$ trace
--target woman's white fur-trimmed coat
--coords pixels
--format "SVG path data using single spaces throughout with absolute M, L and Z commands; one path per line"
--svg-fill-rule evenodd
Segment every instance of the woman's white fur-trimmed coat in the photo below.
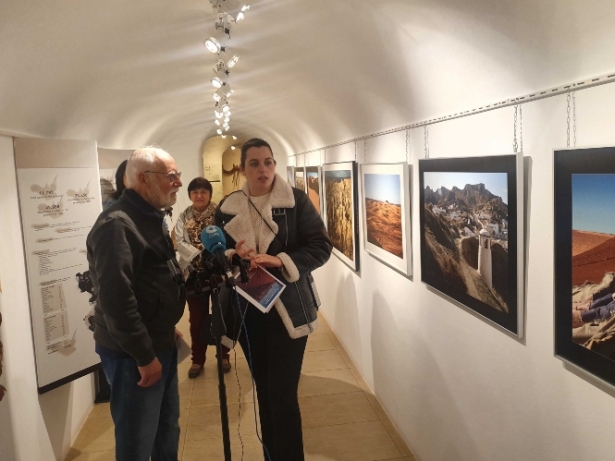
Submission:
M 278 256 L 284 264 L 283 270 L 279 271 L 288 284 L 298 281 L 300 277 L 324 264 L 331 254 L 332 245 L 320 216 L 304 192 L 292 188 L 281 176 L 276 174 L 269 201 L 261 211 L 264 222 L 260 227 L 259 241 L 260 253 Z M 234 248 L 237 241 L 245 240 L 245 246 L 252 249 L 256 246 L 249 201 L 247 183 L 242 190 L 232 193 L 220 203 L 216 216 L 216 224 L 224 229 L 227 239 L 227 248 Z M 307 335 L 318 327 L 318 320 L 297 325 L 295 313 L 303 307 L 291 305 L 285 306 L 280 297 L 274 305 L 291 337 L 298 338 Z M 279 275 L 276 271 L 269 269 L 275 276 Z

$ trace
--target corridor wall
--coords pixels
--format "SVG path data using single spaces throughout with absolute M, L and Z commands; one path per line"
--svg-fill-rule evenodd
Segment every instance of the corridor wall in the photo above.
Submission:
M 586 459 L 605 460 L 612 459 L 612 428 L 615 424 L 615 391 L 554 357 L 553 338 L 553 185 L 552 149 L 566 147 L 567 95 L 563 95 L 523 105 L 523 146 L 529 162 L 527 208 L 526 336 L 520 341 L 461 306 L 454 304 L 420 282 L 420 251 L 418 209 L 418 159 L 425 156 L 424 129 L 409 130 L 409 161 L 413 166 L 412 197 L 414 277 L 409 280 L 380 263 L 362 249 L 360 274 L 355 273 L 335 257 L 315 274 L 324 301 L 321 310 L 362 375 L 417 458 L 424 461 L 561 460 Z M 428 127 L 429 158 L 512 154 L 514 109 L 509 107 Z M 615 84 L 576 92 L 577 146 L 615 145 Z M 402 162 L 406 160 L 405 131 L 357 142 L 356 156 L 359 163 Z M 353 143 L 326 150 L 327 162 L 353 160 L 356 152 Z

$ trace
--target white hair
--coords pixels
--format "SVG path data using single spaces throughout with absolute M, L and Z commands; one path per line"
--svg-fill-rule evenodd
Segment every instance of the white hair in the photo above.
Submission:
M 126 187 L 131 188 L 135 188 L 138 183 L 138 177 L 140 173 L 147 171 L 151 171 L 156 168 L 156 163 L 160 158 L 170 156 L 167 152 L 160 148 L 148 146 L 136 150 L 129 156 L 126 168 Z

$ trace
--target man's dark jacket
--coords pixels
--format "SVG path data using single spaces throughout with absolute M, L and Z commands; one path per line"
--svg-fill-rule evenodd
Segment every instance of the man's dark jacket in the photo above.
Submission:
M 173 347 L 175 326 L 182 316 L 185 304 L 183 282 L 171 239 L 163 226 L 163 214 L 148 203 L 132 189 L 127 189 L 117 202 L 101 213 L 87 237 L 87 255 L 96 295 L 94 338 L 98 346 L 117 351 L 122 351 L 133 357 L 139 366 L 144 366 L 152 362 L 156 354 Z

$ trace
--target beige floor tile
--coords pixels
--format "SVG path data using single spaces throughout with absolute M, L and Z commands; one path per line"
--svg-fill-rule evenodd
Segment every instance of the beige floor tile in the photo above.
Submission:
M 362 391 L 352 393 L 323 395 L 318 396 L 302 397 L 299 399 L 302 415 L 302 423 L 304 428 L 334 425 L 365 421 L 379 421 L 379 417 L 375 412 Z
M 302 371 L 305 372 L 341 369 L 347 369 L 348 367 L 337 350 L 331 350 L 327 351 L 321 351 L 305 352 Z
M 64 461 L 115 461 L 115 450 L 110 450 L 101 452 L 91 453 L 83 453 L 78 450 L 74 448 L 71 448 Z
M 209 460 L 216 461 L 224 459 L 224 452 L 223 443 L 221 438 L 205 439 L 185 445 L 182 461 L 200 461 Z M 262 446 L 256 437 L 249 438 L 243 437 L 243 447 L 239 440 L 235 438 L 231 438 L 231 455 L 232 459 L 243 459 L 243 461 L 263 461 L 263 451 Z
M 401 455 L 395 444 L 380 421 L 369 421 L 331 426 L 310 428 L 304 429 L 304 440 L 306 456 L 306 460 L 328 459 L 338 461 L 369 461 L 400 457 Z
M 339 370 L 309 371 L 304 371 L 300 378 L 298 394 L 301 397 L 316 395 L 341 394 L 360 391 L 361 389 L 352 374 L 351 370 L 347 369 L 341 369 Z
M 89 425 L 89 430 L 83 442 L 83 446 L 81 448 L 82 453 L 89 453 L 113 450 L 115 447 L 115 442 L 114 427 L 111 418 L 96 418 L 95 421 L 88 421 Z
M 306 347 L 306 351 L 315 351 L 336 350 L 336 346 L 328 335 L 309 335 Z
M 193 407 L 190 412 L 186 433 L 187 435 L 186 443 L 201 439 L 222 437 L 220 409 L 215 406 L 204 406 L 202 407 Z M 241 407 L 241 414 L 239 415 L 239 405 L 228 405 L 229 430 L 232 435 L 236 436 L 239 428 L 242 434 L 254 434 L 256 431 L 255 414 L 254 409 L 252 404 L 243 404 Z

